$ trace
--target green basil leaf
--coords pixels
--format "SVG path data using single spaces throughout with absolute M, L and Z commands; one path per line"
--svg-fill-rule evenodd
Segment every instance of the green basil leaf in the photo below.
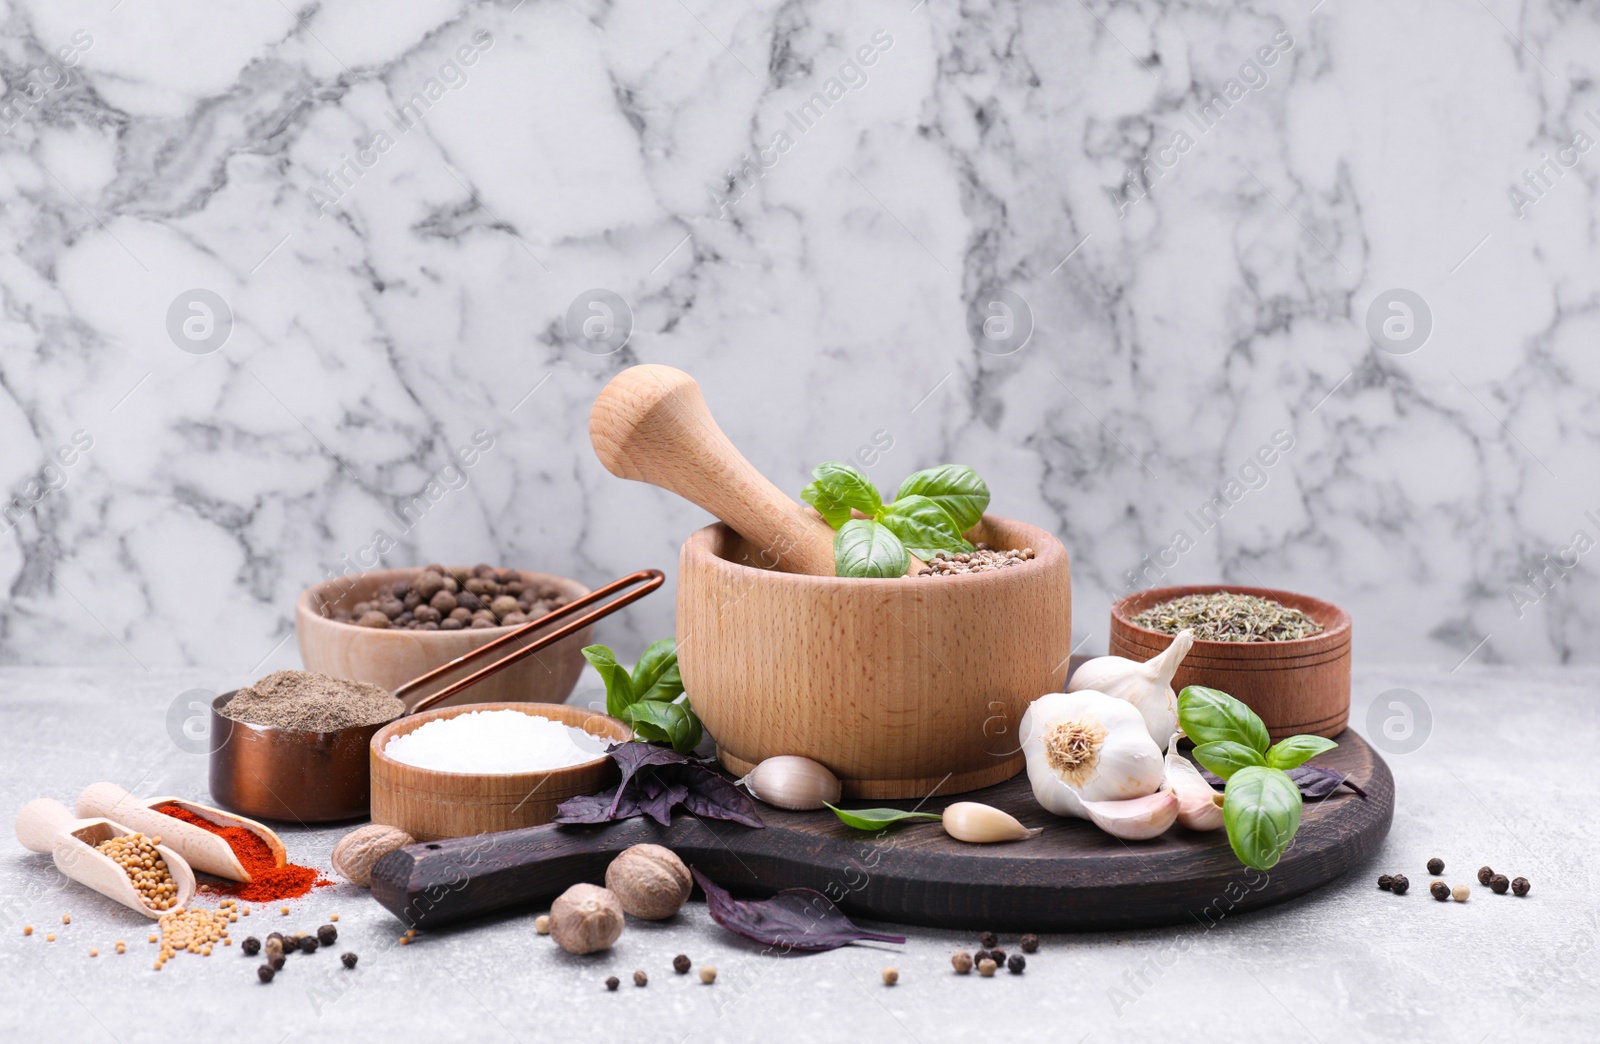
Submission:
M 876 831 L 909 819 L 925 819 L 942 820 L 942 815 L 935 813 L 911 812 L 887 808 L 844 810 L 830 804 L 826 805 L 843 823 L 857 830 Z
M 841 462 L 825 462 L 812 471 L 814 482 L 802 489 L 801 498 L 816 509 L 836 530 L 852 517 L 851 509 L 859 510 L 869 516 L 876 514 L 881 507 L 881 497 L 874 484 L 859 470 Z
M 1197 745 L 1194 749 L 1195 760 L 1216 775 L 1226 780 L 1242 768 L 1250 766 L 1263 766 L 1267 763 L 1260 752 L 1244 744 L 1233 741 L 1218 741 Z
M 941 467 L 915 472 L 902 483 L 896 495 L 896 502 L 909 496 L 918 495 L 928 497 L 941 507 L 955 523 L 958 532 L 964 533 L 978 522 L 990 501 L 990 492 L 986 484 L 973 468 L 961 465 L 946 465 Z
M 700 722 L 686 703 L 665 703 L 653 701 L 641 701 L 628 708 L 636 733 L 652 742 L 667 742 L 679 753 L 690 753 L 699 742 L 702 734 Z
M 1295 735 L 1282 740 L 1268 749 L 1265 758 L 1265 763 L 1271 767 L 1286 770 L 1298 767 L 1310 758 L 1339 746 L 1336 742 L 1319 736 L 1309 735 Z
M 1178 707 L 1179 723 L 1185 734 L 1197 744 L 1227 741 L 1239 742 L 1264 754 L 1270 745 L 1270 737 L 1260 718 L 1242 702 L 1221 691 L 1200 686 L 1188 686 L 1179 694 Z
M 666 638 L 653 643 L 647 648 L 633 668 L 631 676 L 632 688 L 638 700 L 673 702 L 684 690 L 677 659 L 675 638 Z
M 973 550 L 973 545 L 964 539 L 954 520 L 933 500 L 920 494 L 899 497 L 880 513 L 878 520 L 898 537 L 907 550 L 921 558 L 930 558 L 939 551 L 954 553 Z
M 625 712 L 635 701 L 636 697 L 630 676 L 617 662 L 611 649 L 603 645 L 593 645 L 582 649 L 582 653 L 589 663 L 594 666 L 601 676 L 607 690 L 607 713 L 626 721 Z
M 905 547 L 892 531 L 875 521 L 863 519 L 853 519 L 844 523 L 836 534 L 834 548 L 837 575 L 843 577 L 897 577 L 904 574 L 910 562 Z
M 1250 766 L 1237 770 L 1228 781 L 1224 801 L 1224 822 L 1231 846 L 1242 863 L 1255 869 L 1266 871 L 1276 864 L 1292 840 L 1301 822 L 1302 799 L 1297 785 L 1282 770 L 1260 766 Z

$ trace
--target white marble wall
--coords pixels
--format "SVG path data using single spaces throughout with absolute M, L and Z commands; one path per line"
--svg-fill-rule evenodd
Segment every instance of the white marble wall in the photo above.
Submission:
M 730 436 L 780 485 L 798 492 L 811 465 L 883 443 L 869 473 L 891 489 L 907 471 L 952 460 L 976 465 L 995 489 L 994 510 L 1054 529 L 1074 554 L 1077 640 L 1101 649 L 1113 594 L 1154 581 L 1258 583 L 1312 592 L 1352 609 L 1363 662 L 1594 661 L 1600 590 L 1587 550 L 1600 535 L 1600 285 L 1594 204 L 1600 173 L 1600 29 L 1593 4 L 1350 0 L 1261 4 L 848 2 L 339 0 L 225 5 L 197 0 L 16 0 L 5 5 L 0 153 L 0 485 L 11 498 L 0 540 L 0 661 L 207 664 L 237 675 L 295 662 L 290 607 L 302 586 L 392 538 L 385 563 L 491 560 L 601 581 L 646 565 L 674 568 L 677 543 L 706 516 L 665 493 L 609 477 L 587 445 L 587 405 L 617 368 L 650 360 L 692 371 Z M 568 334 L 568 308 L 593 288 L 622 296 L 633 323 L 620 351 Z M 973 339 L 968 309 L 1001 297 L 1020 295 L 1027 343 Z M 672 630 L 670 590 L 607 629 L 624 649 Z M 1393 289 L 1421 295 L 1412 330 L 1382 327 Z M 493 444 L 466 470 L 451 463 L 478 431 Z M 1221 495 L 1220 523 L 1196 524 L 1201 505 Z

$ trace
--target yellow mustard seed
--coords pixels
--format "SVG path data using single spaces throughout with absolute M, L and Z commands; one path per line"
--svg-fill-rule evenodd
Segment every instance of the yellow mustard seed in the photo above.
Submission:
M 46 936 L 46 941 L 51 942 L 55 941 L 56 937 L 54 933 L 48 933 Z
M 33 933 L 33 927 L 30 925 L 25 925 L 22 933 L 26 936 L 31 936 Z

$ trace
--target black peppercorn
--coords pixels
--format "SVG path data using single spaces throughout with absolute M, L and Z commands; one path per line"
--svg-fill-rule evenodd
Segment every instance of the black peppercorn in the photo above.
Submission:
M 1437 857 L 1428 860 L 1427 865 L 1428 872 L 1433 875 L 1440 875 L 1444 870 L 1445 865 L 1443 860 Z
M 299 945 L 301 952 L 308 954 L 315 953 L 319 945 L 317 936 L 307 935 L 300 940 Z
M 1409 879 L 1403 875 L 1394 875 L 1391 880 L 1391 890 L 1394 894 L 1399 895 L 1405 894 L 1409 887 Z
M 268 983 L 272 982 L 275 975 L 275 968 L 270 964 L 263 964 L 258 969 L 258 978 L 263 983 Z
M 636 987 L 642 987 L 646 986 L 648 982 L 648 978 L 646 974 L 643 970 L 636 970 L 633 974 L 633 981 Z
M 316 935 L 318 940 L 321 945 L 331 945 L 337 940 L 337 929 L 331 924 L 324 924 L 317 929 Z
M 986 949 L 980 949 L 971 956 L 975 964 L 983 962 L 982 961 L 990 959 L 990 952 Z
M 1530 882 L 1525 878 L 1519 876 L 1511 881 L 1511 889 L 1514 894 L 1519 897 L 1526 896 L 1530 889 Z
M 277 939 L 281 944 L 284 940 L 284 936 L 279 932 L 273 931 L 266 936 L 266 940 Z
M 1019 943 L 1021 950 L 1025 953 L 1032 953 L 1036 952 L 1039 946 L 1039 937 L 1035 934 L 1029 933 L 1022 936 Z
M 1442 881 L 1434 881 L 1430 886 L 1430 891 L 1433 897 L 1441 902 L 1450 900 L 1451 895 L 1451 888 Z
M 1026 959 L 1020 954 L 1014 954 L 1009 957 L 1006 962 L 1006 967 L 1011 974 L 1018 975 L 1022 974 L 1026 965 Z
M 1477 873 L 1477 879 L 1481 885 L 1489 885 L 1495 874 L 1489 866 L 1485 865 L 1480 868 Z
M 679 974 L 684 974 L 688 973 L 691 967 L 690 959 L 684 954 L 679 954 L 673 960 L 672 964 L 675 971 Z
M 619 979 L 615 976 L 610 976 L 605 981 L 605 986 L 608 991 L 616 991 L 620 984 Z
M 284 966 L 286 959 L 282 952 L 268 956 L 268 963 L 274 971 L 281 970 Z
M 340 958 L 345 968 L 349 969 L 353 969 L 356 965 L 358 961 L 358 955 L 353 952 L 344 952 Z
M 1004 950 L 996 948 L 990 950 L 988 956 L 992 960 L 999 966 L 1004 965 L 1007 960 L 1007 955 Z
M 261 944 L 260 940 L 253 936 L 245 938 L 241 945 L 241 952 L 248 957 L 255 956 L 261 950 Z
M 1495 874 L 1490 877 L 1487 883 L 1493 892 L 1497 894 L 1504 894 L 1508 889 L 1510 885 L 1509 879 L 1504 874 Z
M 1380 890 L 1389 890 L 1392 888 L 1393 878 L 1391 875 L 1385 874 L 1379 876 L 1377 880 L 1377 885 Z
M 980 944 L 985 950 L 994 948 L 997 944 L 997 937 L 995 933 L 991 931 L 986 931 L 980 934 Z

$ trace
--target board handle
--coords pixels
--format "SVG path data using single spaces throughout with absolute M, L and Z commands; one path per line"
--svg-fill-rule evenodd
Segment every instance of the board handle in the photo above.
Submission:
M 49 853 L 53 850 L 56 840 L 61 834 L 70 830 L 77 822 L 71 811 L 59 801 L 47 798 L 38 798 L 27 803 L 20 812 L 15 823 L 15 832 L 20 843 L 33 852 Z
M 697 383 L 687 373 L 669 366 L 646 364 L 623 369 L 598 395 L 590 415 L 591 440 L 598 458 L 611 473 L 626 479 L 645 482 L 673 492 L 714 514 L 753 545 L 764 562 L 783 572 L 835 576 L 832 527 L 770 482 L 738 451 L 714 420 Z
M 90 785 L 83 790 L 76 803 L 76 812 L 79 818 L 102 817 L 115 820 L 119 818 L 116 812 L 128 808 L 143 809 L 147 807 L 145 802 L 138 801 L 128 790 L 112 782 L 99 782 Z

